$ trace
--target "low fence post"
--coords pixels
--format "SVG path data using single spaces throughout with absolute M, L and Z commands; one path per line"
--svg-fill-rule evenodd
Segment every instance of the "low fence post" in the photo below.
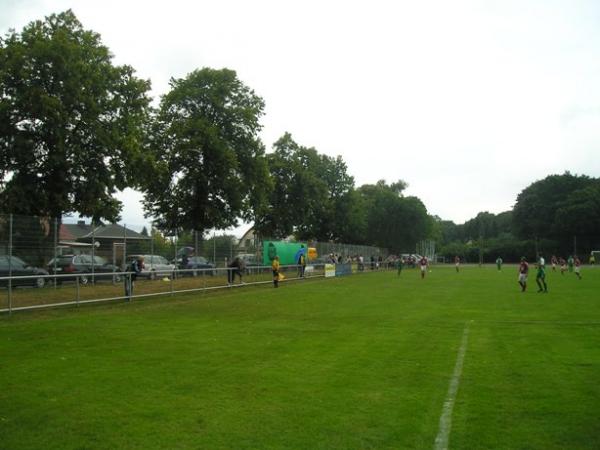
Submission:
M 131 273 L 124 273 L 123 279 L 124 281 L 125 296 L 125 300 L 126 302 L 130 302 L 131 301 L 133 286 L 132 282 Z
M 80 279 L 77 275 L 76 280 L 76 303 L 77 307 L 79 307 L 80 293 Z
M 174 281 L 176 270 L 173 270 L 170 279 L 171 277 L 170 284 L 170 295 L 173 296 L 174 292 Z

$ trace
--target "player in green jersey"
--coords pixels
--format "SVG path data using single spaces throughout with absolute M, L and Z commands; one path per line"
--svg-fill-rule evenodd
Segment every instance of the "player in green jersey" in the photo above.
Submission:
M 400 276 L 405 262 L 403 257 L 401 257 L 396 261 L 397 267 L 397 272 L 398 276 Z
M 547 284 L 545 280 L 545 266 L 538 261 L 537 267 L 536 282 L 538 286 L 538 293 L 542 292 L 546 293 L 548 292 L 547 288 Z

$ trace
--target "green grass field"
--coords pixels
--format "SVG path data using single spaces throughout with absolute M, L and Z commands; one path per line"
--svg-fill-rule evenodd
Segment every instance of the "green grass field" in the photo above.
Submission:
M 449 429 L 450 449 L 600 449 L 600 270 L 584 269 L 581 282 L 572 275 L 548 274 L 549 294 L 539 294 L 532 278 L 526 294 L 518 292 L 516 267 L 506 266 L 501 273 L 492 268 L 464 267 L 458 275 L 453 268 L 436 268 L 422 281 L 416 271 L 368 273 L 342 278 L 283 283 L 277 291 L 269 286 L 190 294 L 90 307 L 19 313 L 0 317 L 0 449 L 386 449 L 433 448 L 466 326 L 469 334 Z

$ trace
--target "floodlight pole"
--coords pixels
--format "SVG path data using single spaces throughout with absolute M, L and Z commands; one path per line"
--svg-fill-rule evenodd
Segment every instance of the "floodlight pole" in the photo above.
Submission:
M 93 220 L 92 221 L 92 267 L 91 265 L 92 271 L 92 284 L 95 284 L 95 226 Z
M 12 243 L 13 233 L 13 214 L 10 214 L 9 219 L 9 238 L 8 249 L 9 253 L 8 262 L 8 271 L 9 275 L 8 286 L 8 301 L 9 315 L 13 314 L 12 313 L 12 249 L 13 241 Z

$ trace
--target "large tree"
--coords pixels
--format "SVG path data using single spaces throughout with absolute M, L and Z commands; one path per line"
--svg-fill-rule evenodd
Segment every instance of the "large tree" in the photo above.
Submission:
M 433 219 L 429 216 L 423 203 L 416 197 L 403 197 L 402 192 L 406 186 L 405 182 L 401 181 L 388 185 L 383 179 L 372 185 L 364 185 L 360 187 L 359 191 L 363 197 L 366 205 L 367 223 L 365 238 L 367 244 L 388 248 L 394 252 L 411 251 L 417 242 L 430 236 L 433 225 Z
M 566 172 L 561 175 L 551 175 L 528 186 L 519 194 L 513 212 L 513 222 L 517 233 L 522 239 L 545 238 L 571 239 L 573 235 L 582 231 L 576 222 L 589 223 L 588 214 L 597 215 L 594 199 L 595 187 L 599 181 L 584 175 L 578 176 Z
M 268 207 L 263 215 L 259 217 L 255 225 L 258 232 L 264 236 L 280 238 L 293 234 L 300 239 L 314 239 L 324 241 L 338 241 L 342 238 L 343 226 L 353 219 L 354 212 L 350 205 L 355 204 L 352 194 L 354 180 L 347 172 L 346 164 L 341 157 L 331 157 L 320 153 L 314 148 L 308 148 L 296 143 L 290 133 L 286 133 L 273 145 L 274 151 L 268 155 L 269 169 L 275 188 L 269 197 Z
M 162 98 L 150 147 L 157 163 L 158 173 L 146 188 L 144 202 L 147 213 L 156 219 L 156 225 L 165 231 L 190 230 L 201 232 L 211 228 L 226 228 L 236 224 L 239 217 L 250 221 L 260 214 L 271 184 L 264 156 L 264 147 L 257 135 L 261 127 L 259 121 L 264 109 L 264 101 L 239 80 L 235 72 L 227 69 L 217 70 L 206 68 L 190 73 L 185 79 L 171 79 L 171 90 Z
M 29 24 L 19 33 L 12 31 L 0 40 L 0 158 L 0 207 L 3 211 L 60 218 L 64 213 L 74 212 L 97 219 L 117 220 L 121 206 L 113 196 L 116 190 L 137 186 L 136 171 L 144 159 L 140 150 L 143 136 L 141 125 L 147 118 L 149 82 L 136 78 L 130 66 L 115 66 L 108 48 L 102 44 L 99 34 L 85 29 L 70 10 Z

